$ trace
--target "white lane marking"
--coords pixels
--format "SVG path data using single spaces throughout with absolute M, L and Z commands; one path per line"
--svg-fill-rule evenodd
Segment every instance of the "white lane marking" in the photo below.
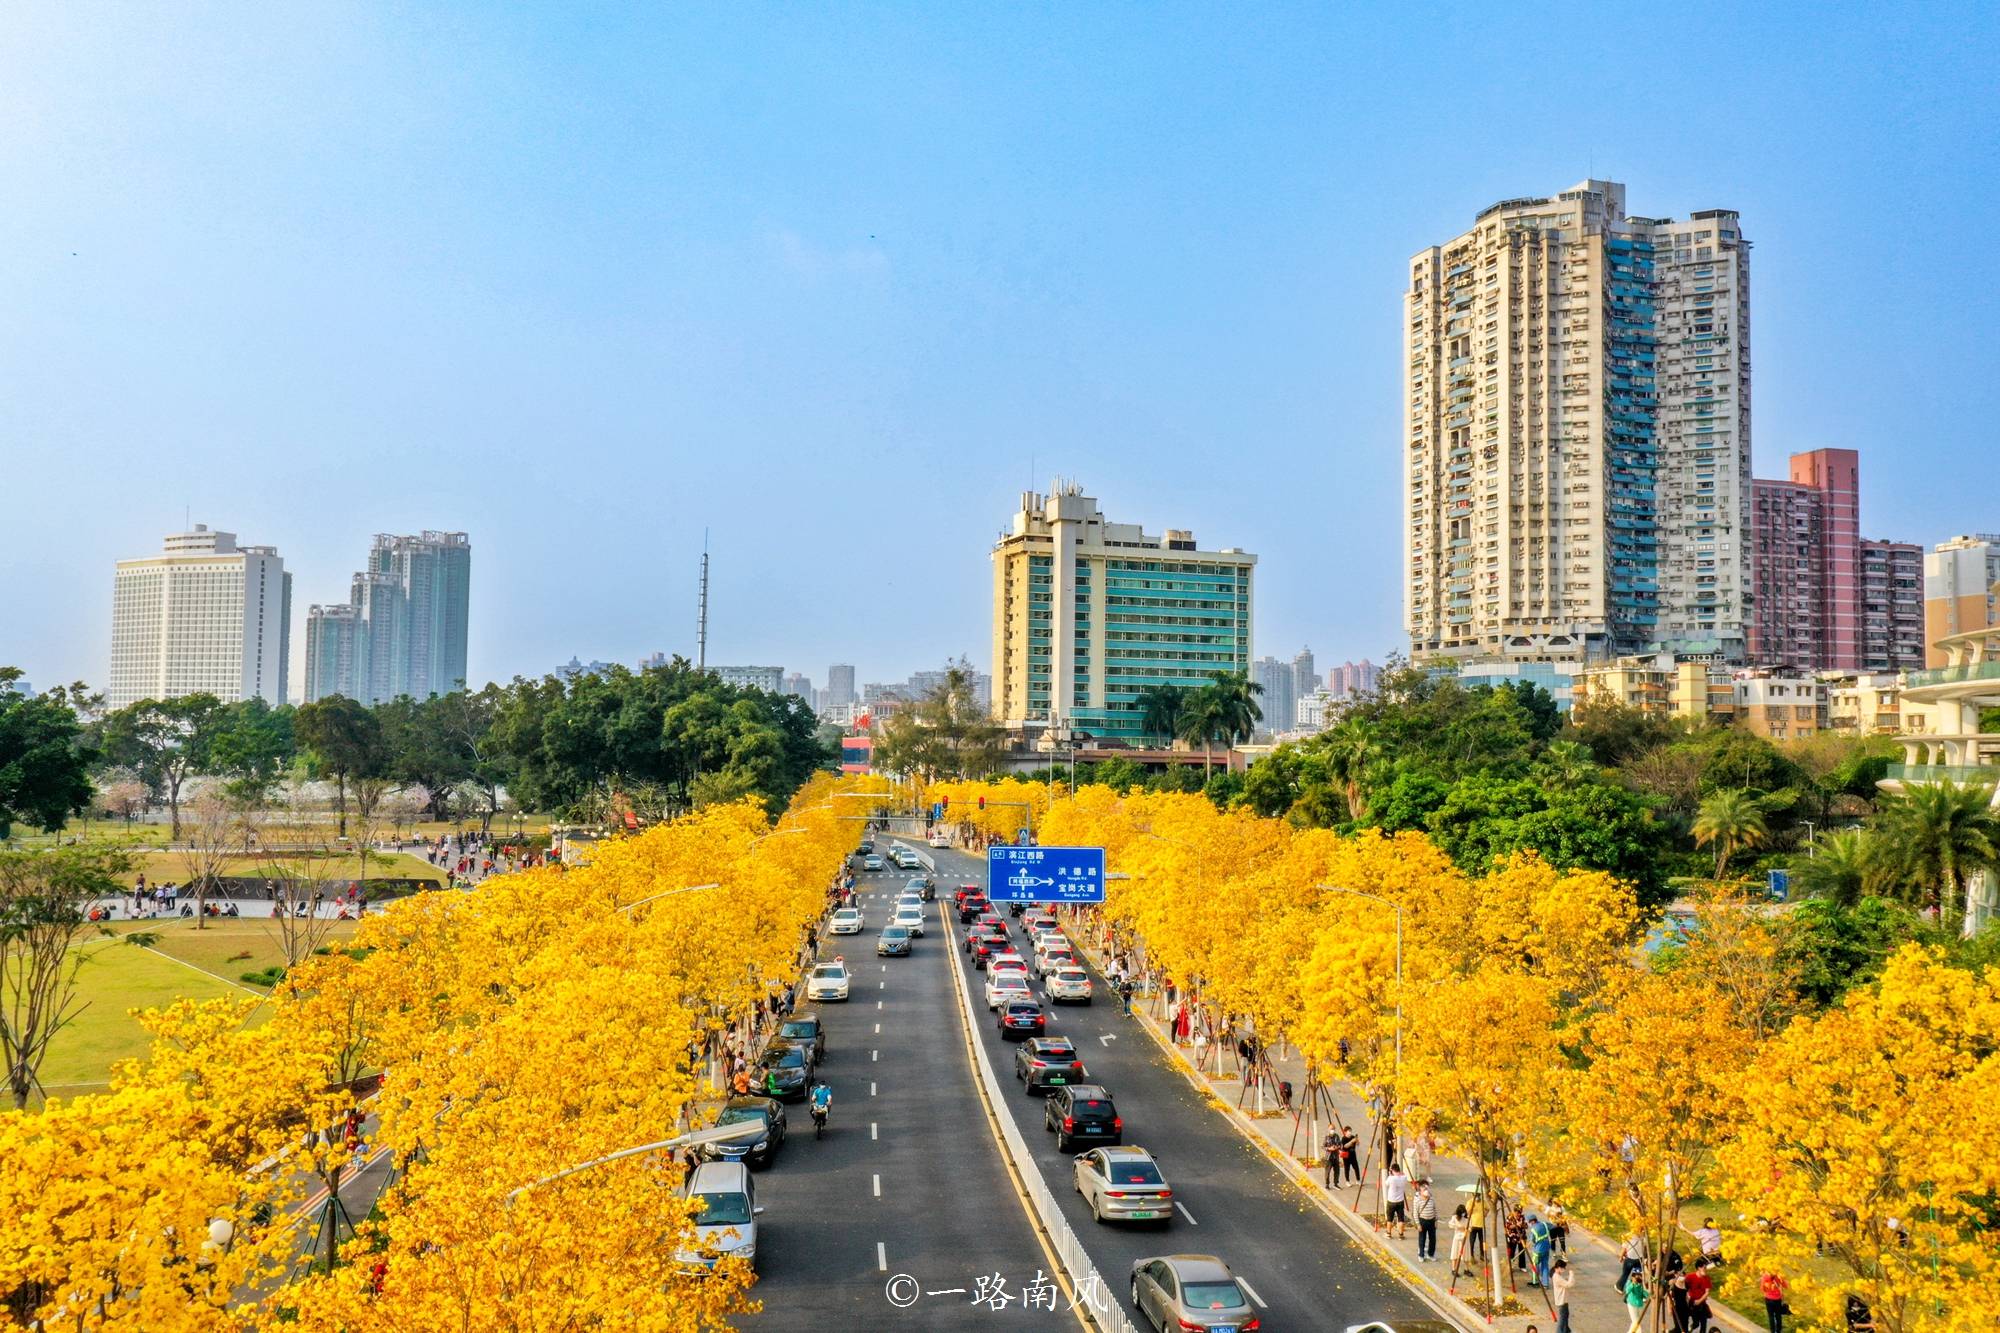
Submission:
M 1267 1309 L 1268 1305 L 1261 1296 L 1248 1282 L 1238 1275 L 1237 1281 L 1251 1297 L 1259 1308 Z
M 879 1136 L 878 1131 L 878 1124 L 875 1122 L 871 1122 L 871 1140 L 878 1140 Z
M 880 970 L 885 973 L 887 969 L 886 964 L 882 964 Z
M 879 1035 L 881 1030 L 881 1026 L 879 1022 L 874 1025 L 875 1035 Z
M 879 1173 L 872 1176 L 872 1190 L 873 1196 L 877 1198 L 881 1197 L 881 1185 Z
M 871 1097 L 877 1095 L 877 1091 L 876 1084 L 871 1081 L 870 1086 L 870 1093 Z
M 886 1253 L 884 1243 L 878 1241 L 877 1246 L 878 1271 L 884 1272 L 888 1271 L 888 1266 L 886 1260 Z
M 882 1009 L 884 1005 L 884 1001 L 878 999 L 878 1011 Z
M 878 989 L 886 989 L 886 981 L 881 981 L 883 982 L 878 982 Z
M 1181 1202 L 1177 1200 L 1174 1206 L 1191 1225 L 1199 1225 Z
M 879 1060 L 879 1050 L 871 1050 L 871 1061 L 874 1062 Z

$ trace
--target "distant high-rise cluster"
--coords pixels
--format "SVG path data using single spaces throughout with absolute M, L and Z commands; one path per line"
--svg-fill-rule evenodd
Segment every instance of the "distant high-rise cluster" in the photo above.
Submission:
M 1339 700 L 1374 693 L 1379 686 L 1381 667 L 1365 658 L 1358 662 L 1345 662 L 1328 670 L 1326 688 L 1331 695 Z
M 404 696 L 421 699 L 463 688 L 467 679 L 470 549 L 466 533 L 427 531 L 415 536 L 376 535 L 365 568 L 354 576 L 349 603 L 311 606 L 307 623 L 306 701 L 339 694 L 371 705 Z
M 195 693 L 210 693 L 227 703 L 256 696 L 274 705 L 286 702 L 289 685 L 291 578 L 274 546 L 238 546 L 235 535 L 196 524 L 190 531 L 166 536 L 161 554 L 116 562 L 110 671 L 106 689 L 107 705 L 115 710 L 145 699 L 168 699 Z
M 1257 700 L 1263 718 L 1258 730 L 1271 734 L 1285 733 L 1305 724 L 1301 710 L 1321 687 L 1314 656 L 1310 648 L 1306 648 L 1288 662 L 1269 656 L 1257 659 L 1251 664 L 1249 672 L 1251 682 L 1261 688 Z

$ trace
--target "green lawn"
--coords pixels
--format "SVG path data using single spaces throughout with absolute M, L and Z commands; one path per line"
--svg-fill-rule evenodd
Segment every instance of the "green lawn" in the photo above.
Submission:
M 188 860 L 181 852 L 156 852 L 135 853 L 132 866 L 124 878 L 127 884 L 135 883 L 137 874 L 144 873 L 149 885 L 186 882 L 189 878 Z M 405 854 L 370 853 L 366 870 L 371 879 L 388 878 L 428 879 L 443 884 L 444 872 L 421 857 Z M 311 868 L 322 877 L 331 880 L 359 879 L 361 871 L 360 857 L 351 855 L 328 860 Z M 226 860 L 219 872 L 225 876 L 261 877 L 272 861 L 264 857 L 233 856 Z
M 54 1096 L 67 1097 L 105 1089 L 113 1064 L 145 1053 L 149 1040 L 131 1011 L 165 1006 L 183 998 L 208 999 L 263 994 L 264 989 L 235 982 L 241 973 L 283 963 L 277 938 L 269 923 L 250 918 L 209 922 L 204 930 L 195 930 L 193 920 L 178 919 L 114 923 L 113 938 L 94 936 L 79 943 L 85 959 L 78 975 L 79 994 L 88 1004 L 77 1019 L 54 1039 L 40 1075 Z M 138 930 L 158 935 L 155 945 L 143 948 L 124 943 L 122 937 Z M 336 946 L 354 932 L 351 922 L 334 925 L 327 941 Z

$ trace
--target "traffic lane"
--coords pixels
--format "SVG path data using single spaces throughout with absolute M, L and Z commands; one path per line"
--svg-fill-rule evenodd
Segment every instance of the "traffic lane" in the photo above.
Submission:
M 1214 1253 L 1228 1262 L 1264 1303 L 1259 1312 L 1272 1327 L 1344 1326 L 1373 1320 L 1432 1319 L 1434 1312 L 1393 1278 L 1317 1208 L 1301 1208 L 1296 1189 L 1263 1153 L 1210 1108 L 1152 1040 L 1121 1014 L 1100 974 L 1093 977 L 1098 995 L 1090 1006 L 1049 1006 L 1051 1035 L 1067 1036 L 1077 1045 L 1091 1081 L 1107 1087 L 1125 1123 L 1124 1141 L 1154 1152 L 1175 1195 L 1176 1213 L 1166 1229 L 1134 1223 L 1098 1224 L 1074 1189 L 1074 1153 L 1061 1153 L 1044 1124 L 1044 1099 L 1020 1091 L 1008 1104 L 1066 1218 L 1105 1277 L 1127 1301 L 1131 1265 L 1139 1259 L 1172 1252 Z M 1016 1044 L 1000 1037 L 995 1021 L 979 1029 L 991 1056 L 1011 1072 Z M 985 977 L 960 955 L 968 976 L 981 986 Z
M 985 1328 L 993 1312 L 968 1303 L 981 1277 L 1000 1273 L 1014 1293 L 1048 1265 L 1007 1174 L 973 1085 L 935 913 L 909 958 L 876 959 L 872 943 L 906 876 L 857 876 L 857 900 L 865 901 L 869 927 L 861 936 L 831 937 L 821 956 L 845 955 L 855 976 L 848 1003 L 804 1005 L 825 1019 L 829 1051 L 821 1073 L 835 1093 L 827 1137 L 815 1142 L 804 1102 L 787 1106 L 793 1134 L 773 1167 L 758 1174 L 759 1202 L 765 1206 L 756 1295 L 766 1311 L 743 1322 L 762 1330 Z M 890 1303 L 888 1283 L 907 1274 L 895 1293 L 905 1308 Z

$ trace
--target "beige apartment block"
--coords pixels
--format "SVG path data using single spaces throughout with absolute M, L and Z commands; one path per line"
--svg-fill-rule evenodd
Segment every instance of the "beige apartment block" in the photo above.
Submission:
M 1903 719 L 1901 702 L 1903 675 L 1895 672 L 1841 674 L 1822 676 L 1827 716 L 1827 727 L 1834 731 L 1853 736 L 1894 735 L 1902 731 Z
M 1630 656 L 1581 668 L 1572 681 L 1573 699 L 1579 704 L 1591 699 L 1614 702 L 1658 716 L 1685 718 L 1699 725 L 1735 714 L 1735 687 L 1730 666 L 1712 660 L 1678 660 L 1670 653 Z
M 291 578 L 274 546 L 238 546 L 235 535 L 196 525 L 190 531 L 166 536 L 161 554 L 116 562 L 113 596 L 113 619 L 107 705 L 115 710 L 144 699 L 162 700 L 206 692 L 227 703 L 255 696 L 275 705 L 287 702 Z
M 1825 727 L 1825 698 L 1823 682 L 1812 676 L 1765 671 L 1750 671 L 1737 674 L 1735 685 L 1736 722 L 1754 734 L 1773 740 L 1802 739 L 1816 734 Z
M 1555 196 L 1505 200 L 1480 213 L 1471 229 L 1412 258 L 1405 298 L 1405 608 L 1413 655 L 1420 659 L 1510 659 L 1576 664 L 1659 650 L 1743 660 L 1748 603 L 1750 463 L 1749 251 L 1735 212 L 1709 209 L 1682 220 L 1627 216 L 1624 185 L 1589 179 Z
M 1924 556 L 1924 640 L 1927 645 L 1926 666 L 1935 668 L 1947 665 L 1951 658 L 1945 642 L 1957 636 L 2000 625 L 2000 535 L 1985 534 L 1961 536 L 1940 544 Z

